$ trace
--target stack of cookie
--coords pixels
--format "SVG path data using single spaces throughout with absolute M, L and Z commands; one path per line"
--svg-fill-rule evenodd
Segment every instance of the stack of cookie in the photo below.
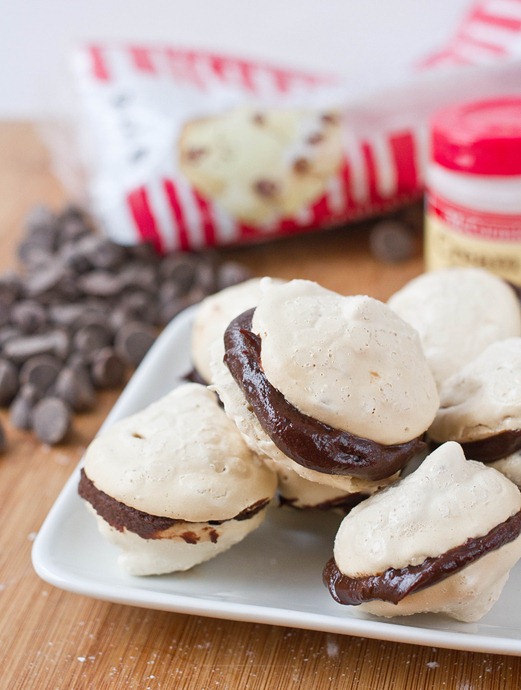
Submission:
M 429 300 L 430 317 L 422 307 L 422 283 L 405 287 L 418 295 L 419 312 L 432 329 L 424 328 L 399 306 L 406 292 L 385 304 L 364 295 L 343 296 L 309 281 L 262 278 L 229 288 L 203 301 L 195 318 L 192 340 L 193 363 L 200 384 L 186 384 L 129 422 L 123 422 L 93 443 L 86 456 L 82 495 L 96 512 L 103 531 L 124 549 L 122 566 L 135 573 L 176 571 L 210 558 L 251 532 L 260 522 L 278 489 L 279 503 L 301 509 L 333 509 L 344 514 L 334 546 L 334 555 L 322 575 L 335 601 L 362 606 L 366 611 L 387 617 L 434 610 L 462 620 L 475 620 L 485 614 L 496 600 L 513 564 L 521 557 L 521 494 L 507 476 L 466 456 L 451 432 L 438 433 L 450 408 L 444 386 L 458 387 L 451 378 L 465 375 L 464 358 L 483 374 L 507 359 L 507 377 L 519 377 L 519 357 L 514 341 L 521 340 L 520 308 L 510 288 L 493 278 L 495 309 L 487 325 L 477 321 L 473 349 L 455 346 L 454 335 L 437 333 L 436 300 Z M 520 396 L 509 401 L 504 381 L 494 393 L 503 400 L 503 415 L 490 413 L 489 433 L 504 451 L 504 433 L 515 448 L 519 438 Z M 463 290 L 449 299 L 465 317 L 467 334 L 477 311 L 470 298 L 481 299 L 473 280 L 484 280 L 489 290 L 490 275 L 459 275 Z M 473 409 L 488 409 L 480 403 L 495 387 L 472 384 L 464 394 Z M 182 556 L 176 546 L 161 566 L 158 547 L 161 540 L 176 545 L 182 541 Z M 106 493 L 117 514 L 131 507 L 133 518 L 114 518 L 97 493 Z M 240 458 L 241 471 L 223 471 L 231 454 Z M 193 500 L 207 491 L 223 497 L 218 506 L 214 501 Z M 428 456 L 429 435 L 442 444 Z M 456 318 L 447 325 L 456 333 L 462 322 Z M 455 279 L 442 272 L 433 278 L 442 282 Z M 139 521 L 155 527 L 140 533 Z M 156 515 L 173 522 L 155 524 Z M 193 511 L 194 502 L 205 509 Z M 484 428 L 478 418 L 473 427 Z M 480 389 L 474 404 L 471 395 Z

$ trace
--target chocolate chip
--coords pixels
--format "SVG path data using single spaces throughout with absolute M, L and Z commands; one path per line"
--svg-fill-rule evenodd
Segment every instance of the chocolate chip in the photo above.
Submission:
M 155 324 L 159 325 L 159 314 L 157 302 L 157 298 L 153 298 L 150 294 L 142 291 L 133 291 L 122 296 L 120 303 L 120 311 L 125 314 L 125 319 L 120 325 L 126 322 L 135 320 L 144 322 L 152 325 Z M 110 321 L 114 324 L 114 319 Z
M 193 304 L 187 296 L 183 296 L 174 299 L 169 302 L 162 303 L 160 306 L 161 319 L 164 324 L 168 323 L 186 308 Z
M 159 306 L 160 314 L 160 320 L 163 325 L 167 323 L 179 313 L 186 308 L 199 301 L 208 294 L 204 289 L 196 285 L 187 292 L 179 296 L 170 295 L 168 290 L 160 292 L 160 302 Z
M 339 116 L 335 113 L 330 113 L 323 113 L 321 117 L 322 122 L 323 122 L 329 125 L 333 124 L 337 124 L 339 121 Z
M 83 209 L 77 204 L 72 202 L 66 204 L 57 216 L 57 222 L 60 223 L 64 222 L 68 220 L 77 220 L 82 222 L 88 226 L 89 224 L 88 218 Z
M 134 366 L 139 364 L 155 340 L 156 335 L 155 330 L 142 323 L 136 322 L 129 322 L 117 334 L 115 340 L 115 346 L 116 350 L 123 360 Z
M 32 412 L 32 426 L 34 431 L 40 440 L 47 444 L 54 445 L 62 441 L 66 436 L 70 429 L 71 423 L 71 411 L 67 404 L 59 398 L 55 397 L 49 397 L 43 399 L 36 404 Z
M 55 289 L 69 274 L 63 264 L 57 261 L 53 261 L 48 263 L 39 270 L 31 275 L 25 283 L 26 294 L 31 297 L 41 296 L 44 292 Z
M 24 397 L 17 396 L 13 401 L 9 409 L 9 418 L 11 425 L 18 429 L 27 430 L 32 429 L 32 413 L 33 407 Z
M 404 261 L 412 257 L 414 253 L 414 239 L 410 229 L 404 224 L 398 221 L 390 220 L 382 220 L 373 226 L 369 235 L 369 242 L 370 250 L 377 259 L 385 263 L 396 263 Z
M 43 249 L 30 240 L 24 240 L 18 245 L 17 252 L 18 257 L 28 270 L 33 270 L 38 267 L 44 265 L 51 259 L 52 255 L 48 250 Z
M 18 329 L 13 326 L 3 326 L 0 330 L 0 349 L 3 349 L 4 345 L 10 340 L 16 337 L 20 337 L 22 335 L 19 329 Z
M 33 407 L 30 402 L 18 395 L 13 401 L 9 410 L 9 420 L 16 429 L 31 429 L 33 424 Z
M 82 354 L 78 352 L 73 352 L 68 358 L 66 363 L 66 367 L 70 368 L 77 372 L 84 374 L 88 374 L 90 363 L 86 357 Z
M 251 272 L 244 265 L 234 261 L 225 261 L 218 269 L 216 290 L 219 291 L 245 281 L 252 277 Z
M 4 356 L 10 360 L 15 364 L 21 364 L 31 357 L 44 354 L 53 355 L 61 359 L 65 359 L 69 350 L 69 339 L 67 334 L 61 330 L 54 330 L 46 333 L 17 337 L 13 337 L 4 344 L 3 351 Z
M 47 252 L 52 253 L 56 245 L 58 233 L 58 228 L 54 214 L 47 208 L 43 206 L 38 206 L 31 210 L 25 221 L 27 237 L 33 246 L 39 247 Z
M 306 140 L 307 143 L 311 145 L 315 145 L 321 142 L 324 138 L 324 134 L 321 132 L 314 132 L 308 136 Z
M 20 387 L 18 395 L 26 400 L 33 405 L 41 399 L 41 394 L 35 386 L 31 383 L 27 383 Z
M 68 242 L 75 242 L 86 235 L 90 234 L 91 230 L 83 218 L 72 215 L 65 215 L 65 216 L 58 218 L 59 236 L 59 244 L 63 245 Z
M 82 291 L 87 295 L 103 297 L 111 297 L 120 293 L 123 287 L 122 281 L 119 276 L 108 271 L 102 270 L 93 270 L 80 276 L 78 280 L 78 283 Z
M 96 399 L 95 392 L 86 369 L 82 370 L 78 368 L 66 367 L 59 374 L 54 389 L 55 395 L 65 401 L 74 411 L 81 412 L 89 410 L 94 407 Z
M 180 288 L 179 283 L 174 280 L 166 280 L 161 286 L 159 290 L 158 296 L 160 304 L 165 304 L 170 302 L 186 294 L 186 290 Z
M 158 256 L 155 250 L 151 244 L 147 242 L 133 246 L 126 247 L 126 252 L 129 260 L 133 259 L 137 259 L 143 262 L 149 262 L 158 263 Z
M 54 225 L 56 220 L 56 216 L 47 206 L 41 205 L 35 205 L 26 216 L 24 223 L 25 229 L 28 235 L 31 235 L 49 227 Z
M 9 408 L 9 415 L 10 423 L 15 427 L 19 429 L 28 430 L 32 428 L 33 418 L 33 408 L 39 399 L 39 395 L 32 385 L 28 384 L 20 389 L 17 395 L 12 402 Z
M 214 263 L 211 259 L 207 258 L 202 260 L 198 266 L 196 271 L 194 283 L 189 290 L 190 292 L 197 288 L 203 293 L 201 299 L 208 295 L 216 291 L 216 267 Z
M 37 355 L 26 360 L 20 370 L 20 384 L 32 384 L 42 395 L 46 393 L 55 382 L 60 371 L 61 363 L 58 359 L 50 355 Z
M 19 276 L 12 271 L 8 271 L 1 276 L 0 277 L 0 303 L 7 305 L 11 305 L 22 296 L 22 282 Z
M 257 125 L 261 126 L 265 125 L 266 121 L 266 117 L 263 113 L 257 112 L 258 113 L 254 113 L 252 117 L 252 121 Z
M 52 349 L 50 354 L 52 354 L 61 360 L 65 360 L 70 352 L 71 342 L 70 337 L 66 330 L 59 328 L 47 332 L 47 335 L 52 344 Z
M 304 174 L 310 171 L 310 163 L 308 159 L 304 157 L 300 157 L 295 160 L 293 164 L 293 171 L 299 174 Z
M 59 258 L 62 263 L 79 274 L 85 273 L 91 269 L 91 263 L 84 251 L 82 251 L 81 244 L 85 239 L 91 239 L 88 237 L 86 238 L 82 238 L 79 243 L 71 242 L 66 244 L 59 249 Z
M 96 353 L 93 359 L 91 369 L 91 374 L 92 380 L 95 386 L 101 388 L 114 388 L 119 386 L 123 383 L 126 367 L 124 362 L 120 356 L 110 347 L 105 347 Z
M 130 265 L 126 266 L 120 271 L 119 276 L 123 288 L 140 289 L 153 294 L 157 292 L 159 280 L 157 272 L 152 265 L 143 265 L 133 261 Z
M 279 185 L 275 182 L 271 180 L 267 179 L 262 179 L 256 181 L 253 186 L 254 191 L 260 196 L 270 198 L 277 196 L 280 192 Z
M 184 297 L 188 305 L 191 305 L 201 301 L 208 293 L 203 286 L 195 285 Z
M 110 327 L 101 323 L 92 323 L 79 328 L 73 337 L 73 345 L 76 351 L 88 356 L 95 351 L 105 347 L 112 343 L 112 333 Z
M 49 307 L 48 314 L 50 322 L 56 325 L 67 327 L 72 327 L 80 318 L 85 312 L 85 305 L 82 303 L 58 303 Z
M 197 265 L 197 260 L 193 257 L 189 255 L 184 255 L 180 253 L 175 253 L 164 258 L 159 270 L 160 277 L 165 280 L 175 281 L 179 286 L 181 293 L 188 291 L 195 281 Z
M 40 329 L 47 321 L 46 310 L 41 304 L 33 300 L 22 300 L 13 305 L 11 311 L 11 323 L 21 329 L 24 333 L 29 334 L 33 333 Z
M 110 310 L 109 303 L 105 300 L 90 299 L 82 302 L 83 307 L 83 311 L 73 325 L 76 328 L 97 324 L 103 326 L 108 329 L 110 329 Z
M 101 269 L 117 269 L 122 265 L 125 259 L 125 252 L 124 248 L 116 244 L 105 238 L 99 237 L 96 243 L 92 243 L 89 249 L 88 256 L 94 268 Z
M 205 147 L 190 147 L 186 152 L 186 159 L 191 162 L 196 162 L 206 155 L 207 151 Z
M 94 233 L 89 233 L 81 238 L 80 240 L 75 242 L 73 246 L 76 248 L 77 252 L 87 258 L 90 264 L 91 268 L 95 268 L 95 260 L 99 253 L 100 244 L 105 240 L 102 237 Z
M 4 406 L 10 403 L 13 399 L 18 391 L 19 383 L 18 372 L 16 367 L 12 363 L 5 359 L 0 359 L 0 405 Z
M 5 326 L 10 323 L 11 315 L 11 311 L 10 306 L 0 301 L 0 326 Z

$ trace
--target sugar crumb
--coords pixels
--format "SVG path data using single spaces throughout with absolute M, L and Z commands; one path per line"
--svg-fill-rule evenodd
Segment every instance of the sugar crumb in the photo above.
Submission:
M 331 658 L 337 657 L 339 653 L 339 646 L 338 641 L 332 638 L 328 638 L 326 644 L 326 648 L 328 657 Z

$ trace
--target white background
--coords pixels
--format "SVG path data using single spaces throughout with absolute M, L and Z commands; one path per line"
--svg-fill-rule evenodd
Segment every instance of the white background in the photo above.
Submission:
M 176 44 L 187 47 L 211 48 L 248 57 L 259 57 L 288 65 L 322 69 L 343 74 L 357 88 L 370 89 L 372 83 L 381 83 L 383 74 L 391 82 L 410 59 L 436 48 L 448 37 L 469 4 L 469 0 L 0 0 L 0 118 L 40 118 L 62 113 L 71 94 L 67 67 L 68 57 L 74 44 L 86 40 L 112 40 Z

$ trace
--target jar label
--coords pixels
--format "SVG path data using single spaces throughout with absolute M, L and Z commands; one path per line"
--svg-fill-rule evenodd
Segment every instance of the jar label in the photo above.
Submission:
M 521 284 L 521 214 L 503 214 L 479 211 L 458 205 L 434 194 L 430 194 L 427 199 L 425 231 L 425 257 L 426 269 L 431 270 L 451 266 L 478 267 L 486 269 L 516 284 Z

